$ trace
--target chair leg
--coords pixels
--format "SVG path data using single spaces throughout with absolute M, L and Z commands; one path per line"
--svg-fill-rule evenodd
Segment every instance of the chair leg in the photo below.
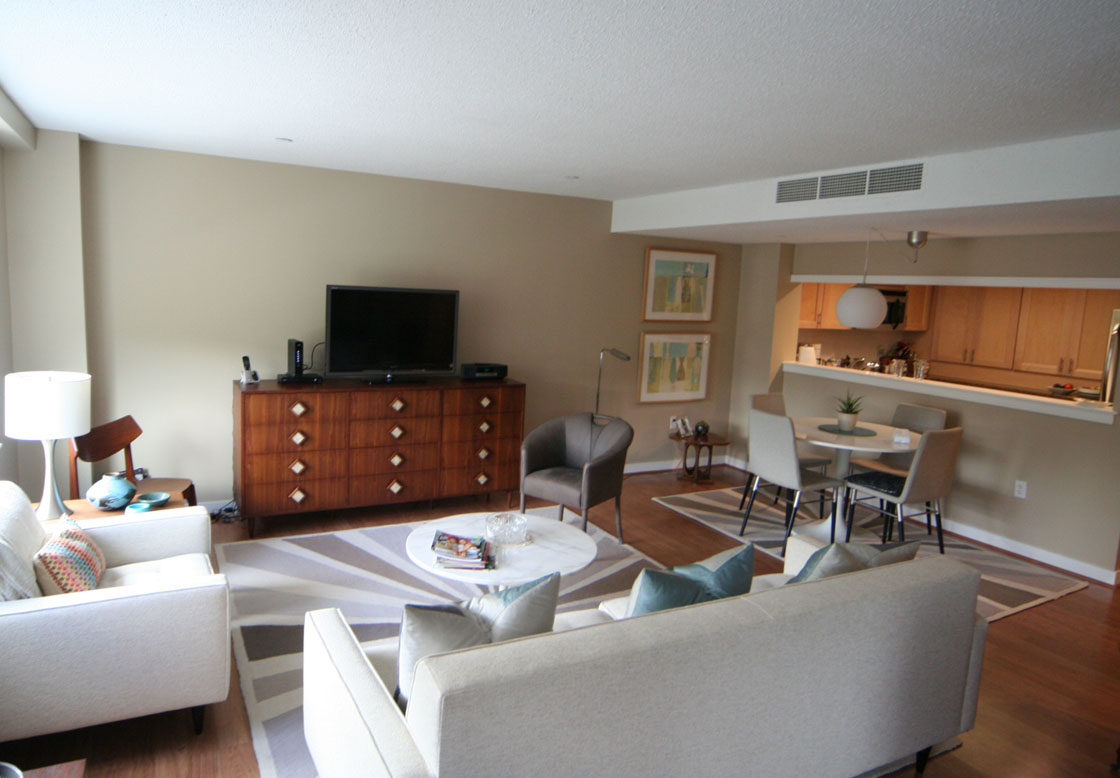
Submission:
M 832 496 L 831 515 L 831 519 L 830 542 L 835 544 L 836 540 L 837 504 L 837 496 L 835 490 Z M 822 489 L 821 496 L 821 514 L 823 519 L 823 507 L 824 493 Z
M 944 546 L 942 526 L 941 503 L 940 499 L 935 501 L 935 515 L 937 535 L 939 550 L 941 554 L 945 554 Z
M 847 526 L 846 531 L 845 542 L 850 542 L 854 517 L 853 489 L 849 486 L 845 486 L 844 503 L 846 514 L 846 522 Z
M 927 747 L 916 753 L 916 775 L 923 775 L 931 753 L 932 747 Z
M 197 505 L 197 501 L 195 489 L 193 482 L 182 493 L 185 501 L 187 502 L 188 506 L 193 506 Z
M 522 491 L 520 495 L 519 506 L 518 513 L 525 513 L 526 501 L 526 494 Z
M 201 735 L 204 725 L 205 706 L 199 705 L 191 708 L 192 722 L 195 734 L 197 735 Z
M 744 534 L 753 505 L 761 478 L 753 475 L 750 490 L 750 498 L 747 505 L 739 535 L 741 536 Z M 747 494 L 745 490 L 744 495 Z
M 785 556 L 788 540 L 792 530 L 801 498 L 801 491 L 789 490 L 793 492 L 791 503 L 787 507 L 787 521 L 782 549 L 782 556 Z
M 899 538 L 900 542 L 905 542 L 904 508 L 903 503 L 898 503 L 896 506 L 897 517 L 899 532 Z
M 582 508 L 581 511 L 582 524 L 584 532 L 587 530 L 588 518 L 587 514 L 589 510 L 586 508 Z
M 738 510 L 743 510 L 747 498 L 747 494 L 750 488 L 754 478 L 753 474 L 747 472 L 747 481 L 744 487 Z
M 615 497 L 615 511 L 616 523 L 617 539 L 620 544 L 623 543 L 623 537 L 621 521 L 621 512 L 620 495 Z
M 925 509 L 927 529 L 927 535 L 932 535 L 931 516 L 932 513 L 931 508 L 931 502 L 927 501 L 925 504 Z

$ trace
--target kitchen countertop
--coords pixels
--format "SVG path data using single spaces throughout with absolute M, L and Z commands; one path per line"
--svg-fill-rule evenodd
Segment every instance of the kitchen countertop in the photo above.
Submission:
M 1068 399 L 1047 397 L 927 379 L 922 380 L 852 369 L 787 361 L 783 362 L 782 369 L 786 372 L 925 395 L 958 400 L 1109 425 L 1114 424 L 1116 413 L 1113 406 L 1087 401 L 1072 401 Z

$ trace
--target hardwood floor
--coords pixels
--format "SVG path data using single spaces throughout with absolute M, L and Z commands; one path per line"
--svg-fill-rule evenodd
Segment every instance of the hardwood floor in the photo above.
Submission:
M 976 727 L 961 737 L 964 746 L 929 762 L 927 778 L 1049 778 L 1107 776 L 1120 744 L 1120 598 L 1116 589 L 1091 582 L 1089 588 L 990 625 Z M 28 768 L 87 757 L 87 778 L 211 778 L 258 775 L 235 666 L 229 699 L 207 708 L 205 732 L 194 736 L 188 711 L 177 711 L 65 733 L 0 744 L 0 759 Z M 623 527 L 627 542 L 668 566 L 691 562 L 735 545 L 735 541 L 652 503 L 651 497 L 743 484 L 745 473 L 717 466 L 714 483 L 698 487 L 672 473 L 639 474 L 626 478 L 623 500 Z M 273 537 L 436 518 L 453 513 L 505 508 L 504 498 L 489 501 L 465 499 L 410 506 L 327 513 L 258 522 L 258 537 Z M 243 522 L 213 524 L 214 543 L 248 539 Z M 591 520 L 613 534 L 613 507 L 609 502 L 591 511 Z M 760 574 L 780 571 L 780 562 L 758 553 L 755 570 Z M 74 651 L 80 652 L 80 636 L 75 637 Z M 910 776 L 911 769 L 894 775 Z

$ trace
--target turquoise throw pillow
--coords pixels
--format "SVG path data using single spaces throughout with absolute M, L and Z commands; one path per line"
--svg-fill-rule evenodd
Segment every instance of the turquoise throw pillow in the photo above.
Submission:
M 717 599 L 745 594 L 750 591 L 753 579 L 754 567 L 754 549 L 752 543 L 743 547 L 730 549 L 698 563 L 674 567 L 673 571 L 695 581 L 703 586 L 712 599 Z
M 641 571 L 631 591 L 626 616 L 636 616 L 657 611 L 688 605 L 710 599 L 703 585 L 689 578 L 670 571 L 648 568 Z

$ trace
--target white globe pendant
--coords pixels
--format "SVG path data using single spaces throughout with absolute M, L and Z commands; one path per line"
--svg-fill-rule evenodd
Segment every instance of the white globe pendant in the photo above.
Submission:
M 867 329 L 879 326 L 883 321 L 886 315 L 888 307 L 886 299 L 879 290 L 863 284 L 847 289 L 836 302 L 836 314 L 838 319 L 843 325 L 854 328 Z

